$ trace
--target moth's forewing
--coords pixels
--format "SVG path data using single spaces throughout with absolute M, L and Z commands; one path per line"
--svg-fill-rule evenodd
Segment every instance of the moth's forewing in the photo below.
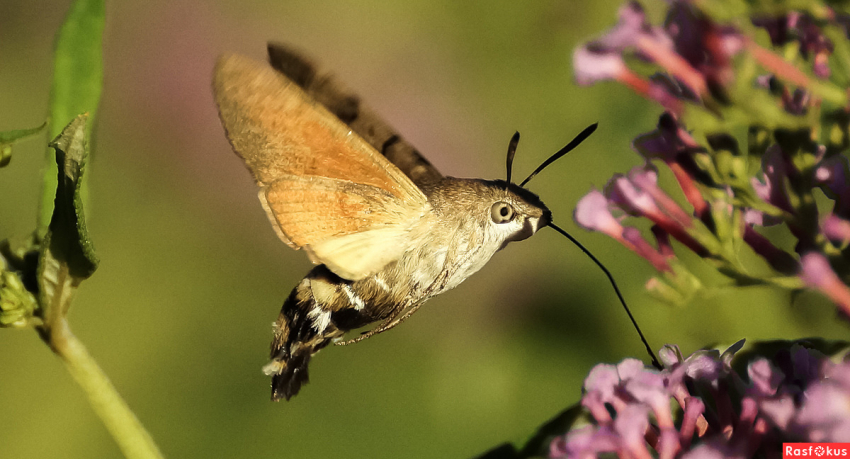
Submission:
M 241 56 L 226 56 L 219 59 L 214 74 L 214 94 L 228 139 L 262 187 L 260 198 L 281 239 L 294 248 L 306 247 L 314 262 L 325 264 L 341 277 L 356 280 L 372 274 L 407 249 L 404 237 L 411 225 L 421 217 L 428 205 L 425 196 L 413 182 L 370 145 L 290 80 L 267 65 Z
M 365 104 L 330 72 L 326 71 L 307 58 L 287 45 L 276 43 L 268 43 L 268 52 L 271 65 L 301 87 L 312 97 L 326 108 L 389 160 L 415 183 L 420 186 L 424 183 L 439 180 L 443 176 L 417 150 L 406 141 L 387 123 Z
M 216 66 L 214 78 L 214 93 L 227 136 L 237 153 L 242 157 L 260 185 L 264 186 L 285 175 L 313 175 L 375 186 L 399 197 L 421 194 L 407 177 L 348 127 L 294 83 L 265 64 L 242 56 L 232 55 L 220 58 Z

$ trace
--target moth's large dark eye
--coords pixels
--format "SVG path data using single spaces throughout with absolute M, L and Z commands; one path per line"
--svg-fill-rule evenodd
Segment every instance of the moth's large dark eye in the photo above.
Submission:
M 500 224 L 509 222 L 513 220 L 515 215 L 515 211 L 511 205 L 505 202 L 497 202 L 492 205 L 491 210 L 491 218 L 494 223 Z

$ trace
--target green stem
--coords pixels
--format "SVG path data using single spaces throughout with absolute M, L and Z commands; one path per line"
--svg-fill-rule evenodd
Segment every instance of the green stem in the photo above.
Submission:
M 116 390 L 105 373 L 101 369 L 82 343 L 73 334 L 63 317 L 52 324 L 49 333 L 49 342 L 53 350 L 63 361 L 73 377 L 86 394 L 91 405 L 117 443 L 127 459 L 140 459 L 163 458 L 154 441 Z

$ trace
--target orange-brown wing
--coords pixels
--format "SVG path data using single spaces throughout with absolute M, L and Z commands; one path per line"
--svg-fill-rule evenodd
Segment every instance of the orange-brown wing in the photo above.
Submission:
M 219 59 L 214 76 L 215 97 L 228 139 L 263 189 L 259 195 L 282 240 L 294 248 L 306 247 L 314 262 L 325 263 L 340 276 L 350 279 L 364 278 L 401 254 L 388 244 L 403 248 L 406 232 L 429 208 L 424 194 L 400 171 L 378 152 L 287 78 L 264 64 L 241 56 L 226 56 Z

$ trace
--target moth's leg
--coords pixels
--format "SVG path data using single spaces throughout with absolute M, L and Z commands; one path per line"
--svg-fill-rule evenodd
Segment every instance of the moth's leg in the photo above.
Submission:
M 366 332 L 359 337 L 344 341 L 336 342 L 333 344 L 343 346 L 353 344 L 364 340 L 370 337 L 388 330 L 400 324 L 417 311 L 424 302 L 422 302 L 407 308 L 399 308 L 395 310 L 393 314 L 380 325 Z

